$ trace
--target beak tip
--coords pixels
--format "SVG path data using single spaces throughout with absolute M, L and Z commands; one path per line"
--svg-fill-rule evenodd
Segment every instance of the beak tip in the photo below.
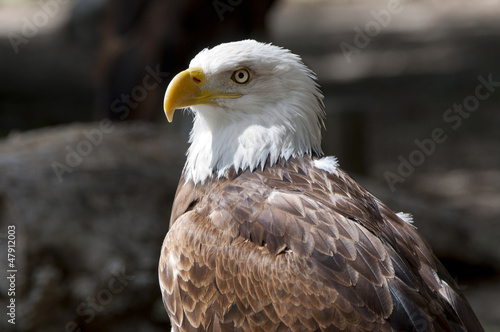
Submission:
M 169 98 L 168 91 L 167 91 L 164 98 L 164 102 L 163 104 L 164 108 L 164 112 L 169 123 L 170 123 L 173 121 L 173 117 L 176 107 L 177 106 L 173 103 L 171 98 Z
M 170 124 L 173 120 L 174 110 L 165 110 L 165 114 L 168 121 Z

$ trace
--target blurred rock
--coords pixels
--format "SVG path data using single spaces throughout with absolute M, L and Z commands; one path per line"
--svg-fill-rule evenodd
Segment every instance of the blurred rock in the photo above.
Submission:
M 183 163 L 186 146 L 175 139 L 166 127 L 143 123 L 113 124 L 107 128 L 107 132 L 99 131 L 100 123 L 89 123 L 38 130 L 21 134 L 14 134 L 0 144 L 0 227 L 2 234 L 2 253 L 6 252 L 5 235 L 8 225 L 16 225 L 16 298 L 17 309 L 16 326 L 18 331 L 92 331 L 164 331 L 168 326 L 168 319 L 164 310 L 158 310 L 157 306 L 163 307 L 157 280 L 157 263 L 162 242 L 167 231 L 171 205 Z M 72 165 L 72 172 L 64 172 L 58 177 L 53 167 L 56 161 L 67 166 L 68 150 L 82 153 L 81 163 Z M 6 299 L 6 285 L 2 282 L 2 304 Z M 4 332 L 9 324 L 2 318 L 0 328 Z M 6 255 L 1 255 L 2 266 L 7 266 Z M 2 280 L 6 280 L 6 270 L 2 269 Z

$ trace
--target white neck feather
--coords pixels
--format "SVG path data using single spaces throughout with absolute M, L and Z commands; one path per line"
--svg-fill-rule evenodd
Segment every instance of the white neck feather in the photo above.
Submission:
M 224 177 L 229 169 L 233 167 L 237 171 L 248 169 L 252 171 L 258 167 L 263 168 L 268 161 L 271 166 L 280 158 L 286 159 L 297 156 L 314 153 L 322 154 L 321 147 L 321 128 L 322 120 L 317 116 L 323 112 L 316 109 L 322 109 L 322 104 L 315 98 L 309 103 L 295 103 L 292 97 L 290 102 L 280 108 L 279 103 L 262 107 L 259 112 L 238 112 L 214 106 L 194 106 L 195 117 L 190 139 L 191 146 L 188 151 L 187 160 L 184 170 L 185 180 L 200 183 L 213 176 Z M 305 112 L 301 109 L 294 110 L 295 105 L 302 105 L 309 108 L 311 112 Z

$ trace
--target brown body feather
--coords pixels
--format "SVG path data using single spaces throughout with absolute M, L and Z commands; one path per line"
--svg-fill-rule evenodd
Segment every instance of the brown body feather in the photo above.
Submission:
M 337 167 L 328 172 L 314 167 L 312 157 L 296 157 L 252 172 L 245 171 L 196 185 L 181 179 L 174 203 L 169 232 L 164 240 L 159 267 L 160 284 L 164 302 L 172 322 L 173 331 L 446 331 L 483 331 L 475 315 L 455 283 L 413 227 L 405 222 Z

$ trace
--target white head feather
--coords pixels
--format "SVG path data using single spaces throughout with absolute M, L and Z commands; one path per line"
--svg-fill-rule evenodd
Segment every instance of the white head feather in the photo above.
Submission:
M 230 93 L 240 93 L 242 97 L 233 99 L 219 99 L 215 105 L 198 105 L 189 107 L 195 114 L 193 127 L 190 137 L 190 146 L 185 167 L 185 178 L 199 184 L 214 174 L 221 178 L 233 166 L 236 171 L 248 169 L 253 170 L 259 167 L 263 168 L 267 161 L 271 166 L 280 158 L 288 159 L 293 156 L 316 153 L 321 154 L 321 128 L 323 124 L 324 112 L 323 96 L 315 82 L 316 76 L 302 62 L 300 57 L 283 48 L 250 40 L 222 44 L 210 49 L 203 50 L 191 61 L 190 66 L 203 68 L 208 88 Z M 251 80 L 246 84 L 237 84 L 230 80 L 231 74 L 240 67 L 248 68 L 251 74 Z

